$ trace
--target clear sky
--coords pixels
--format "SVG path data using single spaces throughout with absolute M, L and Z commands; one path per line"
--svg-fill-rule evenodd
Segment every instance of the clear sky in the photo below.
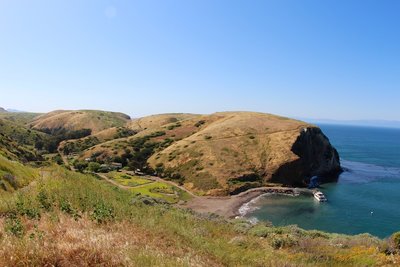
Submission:
M 400 1 L 278 0 L 274 1 L 170 0 L 117 1 L 105 0 L 25 0 L 0 0 L 0 106 L 23 110 L 44 112 L 56 109 L 100 109 L 126 112 L 134 117 L 154 113 L 177 112 L 206 113 L 229 110 L 251 110 L 299 117 L 337 119 L 375 119 L 400 120 Z

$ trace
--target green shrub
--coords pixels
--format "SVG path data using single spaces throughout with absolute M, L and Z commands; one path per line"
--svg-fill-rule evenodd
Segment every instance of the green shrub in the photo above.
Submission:
M 393 240 L 395 248 L 398 249 L 400 249 L 400 232 L 397 232 L 393 234 L 391 238 Z
M 251 234 L 251 235 L 259 237 L 266 237 L 272 232 L 270 227 L 262 226 L 263 225 L 258 225 L 254 227 L 248 232 Z
M 288 235 L 284 236 L 280 235 L 277 235 L 271 239 L 270 244 L 274 249 L 278 249 L 283 248 L 292 247 L 298 244 L 297 240 L 292 237 L 293 236 Z
M 40 212 L 40 210 L 28 199 L 25 200 L 20 194 L 17 199 L 16 206 L 16 211 L 19 215 L 26 216 L 31 219 L 38 219 L 41 217 Z
M 105 223 L 106 223 L 113 220 L 115 216 L 113 207 L 109 206 L 102 202 L 96 204 L 93 211 L 91 215 L 92 220 L 93 220 L 100 224 Z
M 38 192 L 37 199 L 39 203 L 41 208 L 47 211 L 50 211 L 52 207 L 52 202 L 49 198 L 46 192 L 42 189 Z
M 24 227 L 20 219 L 14 215 L 6 219 L 4 229 L 7 232 L 17 237 L 21 237 L 24 235 L 25 231 Z
M 205 125 L 205 121 L 203 120 L 198 121 L 195 125 L 195 127 L 199 127 L 203 125 L 204 123 Z
M 89 171 L 94 172 L 98 172 L 101 166 L 99 163 L 95 162 L 90 162 L 88 165 L 88 167 Z

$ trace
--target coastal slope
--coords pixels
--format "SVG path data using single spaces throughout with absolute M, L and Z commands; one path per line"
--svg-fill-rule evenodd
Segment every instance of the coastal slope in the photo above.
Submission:
M 128 137 L 95 144 L 91 147 L 86 146 L 84 150 L 78 156 L 81 161 L 88 159 L 102 163 L 120 162 L 132 170 L 141 169 L 148 173 L 172 180 L 201 195 L 212 195 L 216 196 L 236 194 L 251 188 L 266 186 L 271 183 L 288 186 L 306 186 L 310 177 L 315 175 L 324 176 L 330 179 L 341 171 L 339 156 L 336 150 L 318 127 L 304 122 L 270 114 L 251 112 L 221 112 L 208 115 L 182 114 L 166 114 L 149 116 L 128 122 L 125 126 L 138 133 Z
M 189 189 L 210 195 L 219 195 L 236 194 L 251 188 L 263 186 L 273 183 L 291 186 L 305 186 L 311 176 L 316 175 L 330 177 L 341 171 L 339 156 L 336 150 L 318 127 L 299 121 L 269 114 L 249 112 L 225 112 L 213 114 L 207 117 L 203 126 L 195 133 L 174 143 L 170 146 L 150 157 L 149 164 L 163 176 L 177 178 Z M 212 123 L 206 123 L 208 119 Z

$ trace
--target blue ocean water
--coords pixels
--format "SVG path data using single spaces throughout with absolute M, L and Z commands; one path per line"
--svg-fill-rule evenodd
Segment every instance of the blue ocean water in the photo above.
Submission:
M 382 238 L 389 236 L 394 232 L 400 231 L 400 129 L 327 125 L 319 125 L 338 151 L 341 157 L 342 165 L 346 170 L 339 178 L 337 183 L 322 184 L 321 190 L 328 198 L 328 203 L 319 203 L 311 197 L 302 196 L 296 197 L 277 195 L 265 195 L 249 203 L 250 210 L 245 216 L 249 218 L 254 217 L 258 219 L 271 221 L 275 225 L 286 225 L 295 224 L 306 229 L 316 229 L 331 232 L 349 234 L 369 233 Z

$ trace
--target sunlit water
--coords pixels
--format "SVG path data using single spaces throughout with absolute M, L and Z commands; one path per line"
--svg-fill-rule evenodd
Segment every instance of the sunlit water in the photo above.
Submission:
M 381 237 L 386 237 L 396 231 L 400 231 L 400 129 L 394 129 L 324 125 L 320 125 L 325 134 L 329 137 L 332 144 L 337 148 L 342 159 L 342 166 L 347 170 L 340 177 L 338 183 L 324 184 L 320 189 L 328 198 L 328 203 L 320 203 L 311 197 L 304 196 L 294 197 L 278 195 L 266 195 L 254 200 L 241 210 L 247 212 L 246 217 L 261 220 L 271 221 L 274 225 L 285 225 L 296 224 L 305 229 L 316 229 L 331 232 L 350 234 L 369 233 Z

